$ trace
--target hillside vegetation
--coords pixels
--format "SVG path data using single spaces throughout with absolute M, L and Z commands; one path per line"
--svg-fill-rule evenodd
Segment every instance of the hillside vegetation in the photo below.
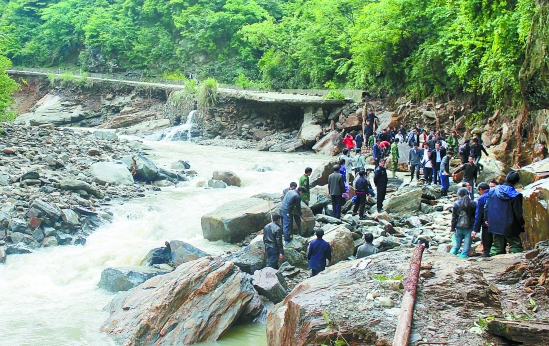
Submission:
M 181 78 L 192 73 L 200 78 L 213 77 L 222 82 L 273 89 L 330 87 L 366 89 L 375 95 L 406 95 L 417 98 L 436 97 L 472 93 L 493 106 L 521 104 L 519 74 L 525 60 L 525 54 L 534 16 L 546 0 L 383 0 L 379 1 L 365 0 L 3 0 L 0 4 L 0 26 L 8 38 L 3 51 L 16 66 L 40 67 L 77 66 L 84 71 L 95 72 L 141 71 L 146 74 Z

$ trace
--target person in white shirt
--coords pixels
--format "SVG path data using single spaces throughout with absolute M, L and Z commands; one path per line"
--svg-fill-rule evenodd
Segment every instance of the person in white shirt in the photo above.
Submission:
M 424 173 L 424 179 L 426 184 L 431 184 L 432 182 L 433 167 L 431 159 L 430 160 L 431 151 L 427 142 L 423 143 L 423 145 L 424 150 L 423 151 L 423 155 L 421 163 L 423 167 Z

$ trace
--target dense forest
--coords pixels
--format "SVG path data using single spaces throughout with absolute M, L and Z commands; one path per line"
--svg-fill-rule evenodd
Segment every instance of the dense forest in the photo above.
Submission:
M 0 0 L 0 25 L 4 37 L 2 51 L 17 67 L 37 67 L 78 66 L 82 71 L 97 72 L 138 71 L 149 75 L 186 76 L 191 73 L 202 79 L 212 76 L 221 82 L 263 87 L 268 89 L 329 87 L 365 89 L 376 95 L 406 95 L 418 98 L 452 96 L 465 93 L 480 95 L 493 105 L 512 105 L 520 102 L 519 73 L 523 65 L 534 16 L 543 0 L 225 0 Z

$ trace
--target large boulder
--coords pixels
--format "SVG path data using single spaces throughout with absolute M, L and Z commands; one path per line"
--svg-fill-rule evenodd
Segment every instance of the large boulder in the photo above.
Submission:
M 214 171 L 212 175 L 212 179 L 215 180 L 220 180 L 224 182 L 229 186 L 241 186 L 241 180 L 234 172 L 230 171 Z
M 173 263 L 178 266 L 184 263 L 196 260 L 203 257 L 209 256 L 209 254 L 183 241 L 177 240 L 173 240 L 169 242 L 171 253 L 171 258 Z
M 281 302 L 285 298 L 287 294 L 285 286 L 286 286 L 285 280 L 283 276 L 275 269 L 268 267 L 263 269 L 255 271 L 253 277 L 253 284 L 258 293 L 262 295 L 272 302 L 277 303 Z
M 299 137 L 304 145 L 310 147 L 316 143 L 322 132 L 322 128 L 320 125 L 311 123 L 307 124 L 303 123 L 300 132 Z
M 64 101 L 61 96 L 48 93 L 36 103 L 34 111 L 28 113 L 22 114 L 16 118 L 14 122 L 17 124 L 28 124 L 32 126 L 37 126 L 45 124 L 52 124 L 56 126 L 61 126 L 66 125 L 70 126 L 74 123 L 87 118 L 93 117 L 96 115 L 91 112 L 83 110 L 81 105 L 74 105 L 69 102 L 62 102 Z
M 330 244 L 332 251 L 332 260 L 330 261 L 330 265 L 346 260 L 353 255 L 354 251 L 354 245 L 352 233 L 345 225 L 340 225 L 326 233 L 323 238 L 326 241 Z
M 263 268 L 267 265 L 267 261 L 265 247 L 263 241 L 263 235 L 257 235 L 250 243 L 250 244 L 243 249 L 237 252 L 227 255 L 223 255 L 222 258 L 227 261 L 231 261 L 232 262 L 239 267 L 240 270 L 249 274 L 253 274 L 257 270 L 259 270 Z
M 110 316 L 101 329 L 112 337 L 117 343 L 125 345 L 187 345 L 216 340 L 227 331 L 240 316 L 255 295 L 255 291 L 248 275 L 240 271 L 233 263 L 224 261 L 218 258 L 206 257 L 182 265 L 170 273 L 152 278 L 130 291 L 114 298 L 109 307 Z
M 127 291 L 141 284 L 147 280 L 155 276 L 165 274 L 171 271 L 167 269 L 159 269 L 154 267 L 144 266 L 128 266 L 130 267 L 108 268 L 103 270 L 100 281 L 98 285 L 101 288 L 111 292 Z
M 316 153 L 329 156 L 333 156 L 341 152 L 344 147 L 343 139 L 340 134 L 336 131 L 331 131 L 318 141 L 312 148 Z
M 270 222 L 269 207 L 267 201 L 257 198 L 249 198 L 229 202 L 220 206 L 214 211 L 203 215 L 201 219 L 201 224 L 204 237 L 211 241 L 222 240 L 226 242 L 236 242 L 241 241 L 248 235 L 261 230 L 266 224 Z
M 310 193 L 309 206 L 313 213 L 317 214 L 322 212 L 323 208 L 331 203 L 331 196 L 329 195 L 328 186 L 324 185 L 325 186 L 316 186 L 311 189 Z
M 341 122 L 337 124 L 337 127 L 346 130 L 346 131 L 357 130 L 361 129 L 362 125 L 362 114 L 359 115 L 355 114 L 351 114 Z
M 156 180 L 158 175 L 159 171 L 157 167 L 152 161 L 140 154 L 124 156 L 121 160 L 126 166 L 129 171 L 132 172 L 134 179 L 148 182 Z
M 90 172 L 96 182 L 100 184 L 121 185 L 130 185 L 134 183 L 134 179 L 130 172 L 125 165 L 111 162 L 98 162 L 91 165 Z
M 409 186 L 404 188 L 399 189 L 398 193 L 392 196 L 384 201 L 383 207 L 387 212 L 392 213 L 397 213 L 407 211 L 419 211 L 420 206 L 421 202 L 421 197 L 423 193 L 423 188 L 420 186 Z
M 536 181 L 549 177 L 549 158 L 545 159 L 521 168 L 519 171 L 520 179 L 520 183 L 524 186 L 528 185 Z
M 312 188 L 316 186 L 328 184 L 328 178 L 330 174 L 334 172 L 333 167 L 334 165 L 338 164 L 337 160 L 331 160 L 323 163 L 319 166 L 314 169 L 311 175 L 310 180 L 310 187 Z
M 510 171 L 510 167 L 509 167 L 502 162 L 498 160 L 489 157 L 482 161 L 483 168 L 482 172 L 479 174 L 478 179 L 479 182 L 487 182 L 494 179 L 500 183 L 504 183 L 506 174 Z
M 340 263 L 330 267 L 318 275 L 302 282 L 280 303 L 274 306 L 267 314 L 267 337 L 269 346 L 288 345 L 295 346 L 329 344 L 331 340 L 345 340 L 348 345 L 391 345 L 400 310 L 399 306 L 402 298 L 401 278 L 407 275 L 411 251 L 402 251 L 380 254 L 362 259 Z M 501 307 L 496 288 L 487 281 L 478 267 L 449 254 L 426 251 L 424 258 L 425 263 L 434 263 L 433 269 L 420 282 L 411 334 L 411 343 L 431 336 L 428 326 L 437 326 L 437 335 L 447 335 L 444 341 L 451 345 L 463 344 L 463 334 L 455 333 L 457 329 L 467 331 L 471 326 L 471 316 L 478 316 L 478 306 L 483 306 L 483 312 L 489 316 L 496 315 Z M 481 345 L 486 343 L 486 338 L 475 333 L 467 333 L 467 345 Z
M 525 221 L 525 229 L 526 233 L 527 247 L 532 248 L 540 241 L 549 239 L 549 177 L 535 182 L 525 187 L 522 193 L 523 195 L 523 213 Z

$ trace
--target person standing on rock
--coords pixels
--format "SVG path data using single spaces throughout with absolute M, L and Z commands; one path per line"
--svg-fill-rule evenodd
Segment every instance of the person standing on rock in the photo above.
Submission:
M 483 152 L 488 156 L 489 156 L 488 152 L 486 150 L 483 145 L 479 142 L 479 139 L 475 137 L 474 139 L 473 137 L 473 144 L 471 148 L 471 156 L 473 156 L 475 160 L 475 163 L 479 168 L 481 172 L 483 168 L 483 166 L 479 163 L 482 156 L 482 152 Z
M 282 261 L 284 258 L 283 237 L 281 227 L 280 228 L 281 220 L 281 216 L 275 212 L 272 216 L 272 222 L 268 224 L 264 227 L 264 231 L 263 240 L 268 258 L 268 266 L 275 269 L 279 268 L 278 264 L 278 260 Z
M 463 248 L 458 257 L 463 258 L 467 258 L 471 245 L 472 241 L 473 221 L 474 223 L 476 204 L 470 200 L 468 192 L 466 188 L 460 188 L 457 193 L 459 199 L 453 204 L 451 227 L 451 232 L 454 232 L 455 238 L 455 243 L 450 252 L 452 254 L 457 255 L 463 241 Z
M 414 128 L 410 133 L 407 138 L 408 144 L 410 148 L 413 148 L 415 143 L 418 143 L 419 145 L 420 139 L 419 130 L 416 128 Z
M 365 243 L 360 246 L 357 250 L 356 257 L 357 259 L 366 257 L 375 254 L 379 252 L 379 249 L 372 244 L 372 243 L 374 239 L 373 235 L 370 233 L 365 233 L 364 236 Z
M 341 174 L 339 173 L 340 169 L 340 165 L 333 165 L 333 172 L 328 178 L 328 189 L 331 196 L 332 204 L 332 216 L 339 219 L 341 215 L 341 210 L 342 196 L 346 191 L 344 182 Z
M 354 160 L 350 155 L 350 150 L 348 149 L 343 149 L 343 154 L 339 156 L 340 166 L 341 164 L 341 160 L 345 161 L 344 162 L 343 164 L 345 168 L 345 181 L 349 181 L 349 175 L 351 174 Z
M 378 137 L 375 141 L 376 141 L 372 149 L 373 158 L 375 167 L 378 167 L 380 161 L 382 157 L 382 154 L 381 149 L 379 145 L 381 141 L 380 140 Z
M 289 244 L 291 239 L 292 229 L 292 219 L 295 219 L 298 230 L 301 235 L 301 196 L 305 190 L 303 188 L 299 188 L 295 190 L 296 183 L 292 182 L 290 186 L 294 188 L 287 191 L 283 198 L 282 202 L 280 206 L 280 213 L 282 218 L 282 222 L 284 237 L 285 244 Z
M 355 191 L 356 199 L 352 214 L 353 216 L 357 216 L 357 210 L 360 219 L 363 220 L 367 193 L 368 195 L 368 191 L 369 183 L 365 177 L 366 171 L 363 169 L 358 172 L 359 177 L 355 180 Z
M 412 182 L 414 177 L 414 173 L 416 174 L 416 178 L 418 182 L 419 180 L 420 168 L 423 155 L 423 151 L 418 148 L 419 147 L 419 143 L 418 142 L 414 142 L 413 147 L 414 148 L 410 150 L 409 155 L 409 161 L 408 163 L 411 174 L 411 177 L 410 182 Z
M 316 235 L 317 239 L 313 240 L 309 245 L 307 256 L 309 263 L 309 267 L 311 270 L 311 277 L 315 276 L 321 271 L 325 270 L 326 264 L 326 260 L 331 261 L 332 256 L 331 248 L 329 243 L 322 239 L 324 235 L 324 231 L 320 229 L 316 231 Z
M 524 232 L 524 225 L 525 223 L 522 210 L 523 196 L 513 187 L 521 181 L 518 172 L 510 172 L 506 177 L 505 183 L 497 186 L 489 190 L 485 205 L 485 217 L 490 232 L 493 236 L 493 243 L 490 252 L 491 256 L 506 253 L 506 244 L 508 243 L 510 247 L 510 253 L 516 253 L 523 252 L 523 247 L 520 237 L 520 233 Z
M 366 120 L 365 126 L 364 128 L 365 142 L 368 148 L 371 148 L 370 141 L 370 140 L 373 136 L 373 124 L 368 120 Z
M 475 182 L 476 182 L 479 170 L 477 165 L 475 165 L 474 160 L 474 159 L 471 155 L 469 158 L 469 162 L 460 166 L 454 171 L 454 175 L 462 171 L 464 171 L 463 182 L 465 183 L 469 183 L 471 186 L 471 192 L 474 196 L 474 192 Z
M 343 140 L 344 144 L 346 145 L 346 149 L 349 150 L 355 147 L 355 144 L 353 136 L 349 133 L 347 133 Z
M 301 197 L 303 202 L 307 205 L 309 205 L 310 195 L 310 189 L 309 178 L 312 173 L 312 168 L 308 167 L 305 170 L 304 175 L 300 178 L 299 182 L 299 186 L 304 188 L 306 190 L 302 195 Z
M 426 184 L 430 185 L 432 182 L 433 162 L 432 164 L 431 156 L 432 152 L 428 144 L 429 143 L 423 143 L 423 153 L 421 163 L 424 173 L 424 179 Z
M 448 190 L 450 185 L 449 181 L 450 171 L 450 162 L 452 158 L 454 153 L 451 150 L 447 152 L 446 156 L 442 159 L 440 168 L 440 172 L 441 190 L 441 196 L 447 196 L 448 194 Z
M 398 148 L 399 140 L 397 137 L 391 145 L 390 151 L 391 153 L 392 176 L 392 177 L 396 179 L 396 172 L 398 168 L 399 152 Z
M 469 138 L 468 140 L 467 138 L 462 146 L 461 145 L 460 152 L 462 163 L 463 164 L 467 163 L 471 154 L 471 148 L 469 144 L 470 142 Z
M 491 233 L 489 233 L 488 228 L 485 221 L 484 214 L 484 209 L 486 201 L 490 187 L 487 183 L 483 182 L 478 185 L 478 192 L 480 196 L 477 201 L 474 224 L 473 229 L 473 233 L 475 234 L 481 231 L 481 240 L 483 247 L 483 257 L 490 257 L 490 250 L 493 242 L 493 238 Z
M 446 149 L 442 148 L 440 143 L 436 143 L 434 151 L 431 152 L 431 156 L 430 158 L 432 162 L 433 168 L 433 182 L 436 186 L 438 183 L 439 175 L 441 163 L 443 157 L 446 156 Z
M 459 152 L 458 151 L 459 140 L 458 142 L 458 140 L 456 131 L 452 131 L 452 134 L 448 137 L 447 141 L 449 149 L 455 153 Z
M 377 193 L 377 210 L 379 214 L 383 208 L 383 202 L 385 198 L 388 181 L 388 178 L 385 166 L 385 161 L 386 160 L 382 159 L 379 164 L 374 173 L 374 184 L 376 185 Z
M 366 164 L 364 156 L 361 153 L 361 149 L 356 149 L 356 153 L 353 162 L 354 169 L 355 173 L 355 176 L 358 175 L 359 171 L 365 169 Z
M 364 141 L 364 136 L 363 138 L 362 130 L 359 130 L 358 134 L 356 135 L 354 141 L 355 139 L 355 144 L 356 144 L 355 148 L 359 150 L 361 149 Z

